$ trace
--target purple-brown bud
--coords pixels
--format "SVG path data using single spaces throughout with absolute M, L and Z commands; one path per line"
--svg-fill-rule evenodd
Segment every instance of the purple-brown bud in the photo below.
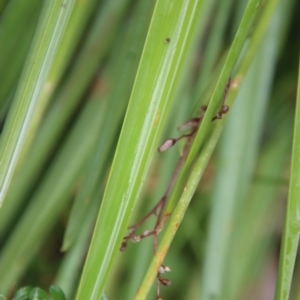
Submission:
M 170 138 L 171 139 L 167 139 L 158 149 L 159 152 L 163 152 L 167 150 L 173 146 L 176 142 L 178 140 L 174 139 Z

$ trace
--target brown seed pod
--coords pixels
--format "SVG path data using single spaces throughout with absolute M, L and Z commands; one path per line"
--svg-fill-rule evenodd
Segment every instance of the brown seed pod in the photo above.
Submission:
M 165 278 L 159 277 L 158 278 L 159 281 L 162 285 L 167 286 L 171 285 L 171 280 Z
M 159 152 L 163 152 L 167 150 L 173 146 L 176 142 L 176 139 L 175 139 L 169 138 L 171 139 L 167 139 L 158 149 Z

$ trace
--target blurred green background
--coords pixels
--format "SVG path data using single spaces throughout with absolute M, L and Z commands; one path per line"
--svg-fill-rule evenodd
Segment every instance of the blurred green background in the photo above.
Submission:
M 68 299 L 74 299 L 108 178 L 122 126 L 125 114 L 133 107 L 128 105 L 133 86 L 139 84 L 138 77 L 155 78 L 155 73 L 147 72 L 140 65 L 146 61 L 145 53 L 158 52 L 168 46 L 164 56 L 174 55 L 179 46 L 171 35 L 169 42 L 158 37 L 159 44 L 151 43 L 150 32 L 146 43 L 147 32 L 165 31 L 152 15 L 161 13 L 157 1 L 115 0 L 55 1 L 44 31 L 40 28 L 47 11 L 47 1 L 29 0 L 1 0 L 0 5 L 0 122 L 3 132 L 14 126 L 12 121 L 17 112 L 27 111 L 22 105 L 18 111 L 16 105 L 21 85 L 31 86 L 32 78 L 26 83 L 26 74 L 34 75 L 35 69 L 30 67 L 39 61 L 32 56 L 34 45 L 40 45 L 36 53 L 53 51 L 53 59 L 42 61 L 41 66 L 49 65 L 39 90 L 35 87 L 24 99 L 30 101 L 37 92 L 37 101 L 0 213 L 0 292 L 7 297 L 23 286 L 38 286 L 46 290 L 53 284 L 60 286 Z M 253 299 L 268 300 L 274 297 L 291 168 L 291 159 L 298 77 L 300 28 L 299 23 L 300 2 L 291 0 L 281 1 L 264 0 L 260 2 L 237 62 L 233 67 L 228 98 L 229 112 L 220 122 L 226 124 L 164 261 L 172 270 L 165 276 L 173 282 L 170 287 L 161 287 L 161 296 L 165 299 L 249 300 Z M 240 23 L 248 2 L 234 0 L 216 1 L 202 0 L 193 21 L 193 26 L 188 36 L 174 81 L 170 82 L 170 101 L 154 139 L 156 148 L 166 139 L 180 136 L 177 127 L 185 121 L 198 115 L 200 106 L 208 104 L 237 31 L 241 30 Z M 150 237 L 136 244 L 129 243 L 126 251 L 118 253 L 111 265 L 104 284 L 107 299 L 133 299 L 144 277 L 153 256 L 153 241 Z M 151 163 L 146 178 L 141 178 L 140 191 L 129 223 L 137 222 L 153 207 L 163 194 L 169 182 L 183 147 L 184 142 L 161 154 L 151 150 Z M 300 300 L 300 265 L 296 262 L 289 299 Z M 53 19 L 56 11 L 67 10 L 70 5 L 70 15 L 63 16 L 65 25 L 57 25 L 60 17 Z M 50 46 L 53 38 L 57 38 L 56 49 L 46 46 L 48 33 Z M 140 232 L 153 227 L 155 220 L 153 216 Z M 147 299 L 156 299 L 155 281 Z M 136 105 L 137 119 L 144 100 L 142 97 Z M 1 136 L 2 150 L 5 146 L 5 133 Z M 114 166 L 121 175 L 123 164 Z M 220 84 L 219 94 L 223 95 L 225 86 Z M 131 144 L 124 150 L 126 162 L 126 151 L 132 151 Z M 20 131 L 26 122 L 20 118 Z M 174 23 L 170 8 L 170 24 Z M 62 26 L 60 36 L 55 30 Z M 123 233 L 128 225 L 122 223 Z M 118 184 L 111 189 L 119 190 Z M 164 82 L 164 77 L 156 80 Z

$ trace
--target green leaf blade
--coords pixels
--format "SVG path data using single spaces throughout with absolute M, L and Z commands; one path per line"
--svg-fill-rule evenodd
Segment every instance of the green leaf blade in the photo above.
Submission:
M 282 245 L 281 245 L 279 269 L 278 274 L 276 288 L 276 293 L 275 300 L 288 300 L 289 298 L 292 279 L 299 241 L 300 225 L 300 181 L 299 177 L 300 171 L 300 65 L 299 63 L 298 84 L 294 130 L 293 148 L 292 151 L 291 172 L 290 179 L 288 200 L 285 221 Z
M 142 183 L 148 170 L 154 151 L 158 144 L 158 139 L 171 101 L 171 97 L 174 93 L 182 65 L 189 45 L 191 41 L 191 33 L 197 19 L 202 1 L 184 1 L 172 4 L 168 1 L 158 1 L 156 6 L 133 90 L 110 174 L 89 253 L 77 296 L 77 299 L 99 299 L 101 295 L 108 274 L 119 248 L 135 201 L 140 191 Z
M 33 136 L 38 124 L 34 123 L 32 119 L 39 113 L 36 110 L 39 104 L 39 97 L 50 69 L 52 62 L 66 23 L 70 14 L 74 0 L 68 0 L 64 3 L 60 0 L 46 2 L 42 11 L 33 43 L 22 75 L 15 96 L 8 118 L 5 124 L 1 142 L 0 181 L 0 207 L 2 204 L 5 196 L 15 169 L 17 164 L 20 159 L 21 152 L 24 151 L 25 139 L 27 145 Z

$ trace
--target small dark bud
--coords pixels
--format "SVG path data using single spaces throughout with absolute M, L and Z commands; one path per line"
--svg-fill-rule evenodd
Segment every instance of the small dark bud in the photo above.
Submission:
M 159 152 L 163 152 L 167 150 L 173 146 L 176 142 L 176 139 L 174 139 L 170 138 L 172 139 L 167 139 L 158 149 Z
M 120 250 L 121 252 L 125 251 L 125 250 L 127 246 L 127 242 L 123 242 L 121 245 Z
M 229 111 L 229 107 L 227 105 L 223 105 L 221 109 L 221 113 L 224 114 L 228 112 Z
M 165 278 L 160 277 L 158 278 L 161 284 L 165 286 L 167 286 L 171 285 L 171 281 L 170 280 Z

